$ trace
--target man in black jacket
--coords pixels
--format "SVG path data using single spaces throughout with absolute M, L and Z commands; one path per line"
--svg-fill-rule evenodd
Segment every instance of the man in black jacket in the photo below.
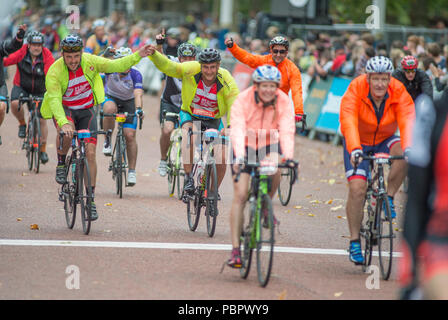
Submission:
M 27 27 L 26 25 L 20 25 L 15 38 L 11 40 L 1 42 L 0 45 L 0 98 L 3 97 L 5 98 L 8 94 L 5 78 L 4 71 L 3 58 L 14 52 L 18 50 L 22 47 L 23 39 L 25 35 Z M 4 119 L 6 112 L 6 102 L 0 100 L 0 127 Z M 2 143 L 0 135 L 0 146 Z
M 428 75 L 422 70 L 418 69 L 418 61 L 415 57 L 411 56 L 405 56 L 401 62 L 401 68 L 396 68 L 392 75 L 392 76 L 402 82 L 411 96 L 414 102 L 419 95 L 423 93 L 433 98 L 433 88 L 432 83 Z

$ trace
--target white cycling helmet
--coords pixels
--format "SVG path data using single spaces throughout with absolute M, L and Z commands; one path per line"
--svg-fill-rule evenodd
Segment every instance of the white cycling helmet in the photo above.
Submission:
M 98 19 L 94 21 L 92 25 L 92 29 L 94 30 L 98 27 L 105 26 L 105 21 L 101 19 Z
M 365 70 L 366 70 L 366 73 L 387 73 L 391 74 L 394 70 L 393 64 L 391 60 L 389 58 L 382 56 L 377 56 L 370 58 L 367 62 Z
M 279 70 L 274 66 L 268 65 L 264 65 L 259 67 L 253 72 L 252 76 L 253 82 L 257 83 L 264 82 L 274 82 L 280 85 L 281 78 L 281 74 Z
M 116 59 L 120 58 L 133 54 L 132 50 L 129 48 L 125 47 L 121 47 L 115 51 L 114 58 Z

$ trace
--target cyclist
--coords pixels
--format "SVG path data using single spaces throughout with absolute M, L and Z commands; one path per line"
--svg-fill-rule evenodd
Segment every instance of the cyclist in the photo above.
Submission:
M 368 171 L 368 161 L 360 162 L 355 175 L 354 168 L 358 158 L 364 153 L 372 153 L 384 152 L 396 156 L 401 155 L 410 145 L 411 128 L 415 117 L 415 110 L 413 100 L 401 82 L 391 76 L 393 69 L 391 60 L 383 56 L 376 56 L 368 60 L 366 67 L 366 74 L 359 76 L 352 81 L 341 101 L 340 119 L 344 150 L 344 164 L 349 186 L 348 198 L 346 208 L 350 237 L 350 260 L 358 265 L 363 263 L 364 259 L 361 250 L 359 236 L 363 215 L 363 207 L 367 187 L 366 178 Z M 392 220 L 396 215 L 393 198 L 402 183 L 406 173 L 406 163 L 402 159 L 393 163 L 388 177 L 387 192 L 391 210 Z M 394 134 L 400 128 L 401 138 Z
M 92 28 L 94 33 L 87 39 L 85 47 L 83 52 L 90 53 L 96 55 L 101 55 L 105 51 L 109 44 L 108 36 L 106 35 L 105 28 L 105 21 L 101 19 L 98 19 L 93 22 Z
M 182 102 L 181 94 L 182 84 L 182 80 L 174 77 L 167 77 L 164 90 L 161 97 L 160 112 L 159 116 L 161 127 L 160 146 L 161 158 L 158 170 L 160 175 L 165 176 L 167 172 L 167 160 L 166 158 L 170 142 L 170 138 L 171 134 L 175 128 L 176 119 L 167 115 L 164 122 L 163 116 L 163 112 L 180 114 Z M 194 45 L 187 43 L 182 43 L 178 49 L 177 58 L 172 56 L 167 56 L 170 60 L 181 63 L 195 60 L 197 51 Z
M 8 95 L 8 92 L 5 79 L 3 62 L 4 58 L 18 50 L 22 47 L 24 37 L 27 29 L 27 25 L 20 25 L 17 32 L 16 36 L 12 40 L 0 42 L 0 96 L 5 97 Z M 4 119 L 6 113 L 7 105 L 5 101 L 0 101 L 0 127 Z M 1 135 L 0 137 L 0 145 L 2 144 Z
M 11 94 L 11 108 L 12 112 L 19 122 L 19 130 L 18 134 L 19 138 L 25 138 L 26 134 L 26 125 L 24 113 L 24 108 L 18 110 L 19 104 L 19 99 L 21 95 L 26 96 L 33 95 L 43 97 L 45 90 L 45 77 L 49 68 L 53 64 L 54 60 L 51 51 L 43 46 L 44 42 L 44 35 L 37 31 L 33 31 L 28 34 L 27 39 L 27 44 L 24 44 L 21 49 L 8 56 L 4 61 L 4 66 L 17 65 L 17 70 L 14 79 Z M 48 129 L 46 121 L 41 116 L 38 112 L 40 118 L 41 136 L 41 143 L 40 158 L 43 165 L 49 161 L 46 151 L 46 145 L 48 133 Z
M 276 36 L 269 41 L 270 54 L 266 55 L 255 55 L 248 52 L 241 48 L 234 42 L 232 38 L 226 38 L 225 43 L 229 50 L 236 59 L 254 69 L 263 65 L 271 65 L 278 68 L 282 75 L 282 81 L 279 88 L 287 94 L 288 94 L 291 89 L 295 113 L 297 122 L 301 121 L 304 112 L 303 107 L 302 85 L 301 74 L 299 69 L 292 61 L 287 58 L 289 47 L 289 43 L 288 39 L 282 36 Z
M 415 104 L 417 109 L 417 117 L 414 129 L 412 149 L 409 155 L 409 179 L 408 200 L 405 213 L 402 249 L 403 257 L 400 261 L 400 284 L 402 288 L 402 299 L 415 299 L 416 288 L 422 287 L 424 299 L 448 299 L 448 192 L 448 174 L 446 162 L 448 149 L 448 127 L 447 114 L 448 92 L 446 91 L 440 100 L 435 101 L 435 108 L 430 98 L 426 96 L 417 99 Z
M 292 160 L 294 153 L 295 117 L 289 97 L 279 88 L 281 81 L 281 73 L 275 66 L 266 65 L 257 68 L 252 75 L 254 85 L 239 94 L 231 109 L 231 119 L 232 127 L 230 135 L 234 152 L 234 163 L 231 168 L 233 176 L 240 171 L 240 165 L 255 160 L 266 160 L 278 163 L 281 153 L 285 160 Z M 230 267 L 241 268 L 240 237 L 243 225 L 243 212 L 247 197 L 250 177 L 248 168 L 242 167 L 239 181 L 234 183 L 234 196 L 231 209 L 230 218 L 232 250 L 230 259 L 226 262 Z M 280 180 L 280 172 L 278 169 L 273 178 L 269 194 L 272 199 L 277 190 Z
M 137 114 L 143 116 L 142 105 L 143 107 L 143 92 L 142 75 L 137 69 L 132 68 L 124 72 L 106 74 L 106 88 L 105 86 L 106 99 L 103 105 L 103 109 L 104 113 L 128 112 L 128 114 Z M 123 126 L 123 130 L 126 141 L 126 145 L 129 162 L 129 171 L 127 177 L 127 185 L 132 186 L 136 184 L 136 172 L 135 172 L 138 148 L 136 140 L 137 117 L 127 119 Z M 117 59 L 131 55 L 132 51 L 130 48 L 122 47 L 115 51 L 114 59 Z M 111 137 L 107 135 L 103 147 L 103 153 L 108 156 L 112 155 Z M 114 119 L 106 116 L 103 120 L 104 130 L 114 129 Z
M 401 67 L 394 70 L 392 76 L 402 82 L 411 96 L 414 102 L 418 96 L 423 93 L 427 95 L 432 98 L 433 96 L 433 86 L 431 80 L 425 71 L 418 69 L 418 60 L 414 57 L 409 55 L 402 58 L 401 63 Z
M 137 63 L 150 52 L 148 46 L 144 46 L 133 54 L 120 59 L 112 60 L 86 53 L 82 53 L 83 45 L 82 39 L 77 35 L 70 34 L 61 41 L 60 47 L 63 55 L 50 67 L 46 77 L 46 91 L 42 105 L 41 113 L 44 118 L 48 119 L 53 117 L 58 133 L 61 129 L 65 133 L 62 150 L 59 150 L 59 139 L 57 139 L 58 153 L 58 164 L 56 170 L 56 181 L 60 184 L 65 183 L 65 160 L 74 130 L 83 130 L 97 131 L 97 122 L 93 107 L 104 102 L 104 87 L 99 72 L 107 73 L 124 72 Z M 87 140 L 86 153 L 91 175 L 91 181 L 94 192 L 96 180 L 96 135 L 92 134 L 91 138 Z M 94 201 L 92 205 L 91 219 L 95 221 L 98 217 Z
M 153 54 L 149 56 L 157 68 L 168 76 L 182 78 L 182 103 L 180 115 L 180 122 L 182 130 L 182 155 L 185 174 L 185 182 L 183 192 L 185 202 L 185 196 L 192 196 L 194 192 L 194 182 L 191 174 L 193 163 L 193 148 L 188 148 L 187 139 L 192 146 L 197 143 L 198 139 L 193 139 L 193 145 L 187 133 L 191 130 L 198 132 L 209 128 L 220 130 L 222 135 L 225 135 L 225 129 L 221 118 L 227 114 L 227 126 L 230 125 L 230 109 L 239 92 L 236 82 L 228 71 L 220 67 L 221 56 L 218 50 L 209 48 L 202 50 L 198 55 L 198 61 L 179 63 L 172 61 L 157 51 L 153 45 Z M 215 156 L 217 160 L 217 178 L 219 187 L 225 175 L 226 167 L 225 163 L 226 149 L 224 144 L 221 149 L 218 145 L 215 149 Z

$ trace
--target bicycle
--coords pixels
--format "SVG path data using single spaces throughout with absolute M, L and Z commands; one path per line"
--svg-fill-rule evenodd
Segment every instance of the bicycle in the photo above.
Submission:
M 111 159 L 108 170 L 112 172 L 112 177 L 116 184 L 116 193 L 121 199 L 123 192 L 123 179 L 125 182 L 125 186 L 128 186 L 126 182 L 126 169 L 128 168 L 126 149 L 126 140 L 123 131 L 123 126 L 127 118 L 139 117 L 139 129 L 142 130 L 142 120 L 141 115 L 124 113 L 110 113 L 112 114 L 104 113 L 102 109 L 100 112 L 100 125 L 103 130 L 103 117 L 114 117 L 118 125 L 116 137 Z M 109 129 L 106 133 L 107 137 L 111 139 L 112 130 Z
M 26 154 L 28 165 L 29 171 L 33 170 L 33 165 L 36 174 L 39 173 L 40 165 L 41 134 L 40 119 L 38 115 L 38 111 L 41 103 L 44 97 L 30 95 L 25 97 L 22 93 L 19 98 L 19 104 L 18 109 L 20 112 L 20 109 L 24 103 L 28 104 L 29 115 L 28 119 L 27 130 L 26 134 L 22 148 L 26 150 Z
M 9 113 L 9 96 L 1 96 L 0 94 L 0 102 L 5 102 L 6 104 L 6 114 Z M 2 145 L 2 140 L 0 135 L 0 145 Z
M 293 178 L 294 174 L 294 172 L 292 168 L 285 168 L 281 169 L 281 174 L 280 183 L 278 187 L 278 191 L 279 199 L 281 203 L 283 206 L 287 206 L 289 203 L 291 197 L 293 184 L 295 182 Z M 301 132 L 304 132 L 306 128 L 306 114 L 302 114 L 302 118 L 300 121 L 302 124 Z M 296 126 L 300 125 L 296 122 Z
M 182 132 L 178 122 L 179 118 L 179 114 L 175 113 L 168 112 L 164 112 L 162 116 L 163 122 L 164 124 L 167 116 L 171 117 L 176 118 L 175 129 L 171 134 L 170 139 L 170 143 L 169 148 L 167 154 L 167 169 L 168 189 L 169 197 L 173 196 L 176 185 L 177 183 L 177 196 L 180 201 L 182 196 L 181 182 L 183 182 L 185 176 L 182 164 L 181 151 Z
M 293 161 L 289 161 L 283 164 L 279 164 L 277 167 L 271 163 L 266 163 L 262 161 L 260 163 L 250 164 L 245 164 L 250 170 L 250 175 L 251 179 L 248 194 L 248 200 L 249 206 L 246 206 L 244 215 L 247 222 L 244 226 L 240 238 L 242 245 L 241 255 L 242 265 L 240 269 L 240 275 L 243 279 L 247 278 L 249 273 L 251 264 L 252 252 L 255 248 L 257 255 L 257 274 L 259 283 L 263 288 L 267 285 L 270 278 L 273 262 L 273 253 L 275 241 L 274 236 L 274 230 L 275 228 L 272 201 L 269 195 L 271 180 L 270 175 L 274 174 L 277 169 L 286 168 L 291 168 L 294 173 L 294 181 L 296 180 L 297 174 L 298 162 Z M 242 170 L 237 173 L 234 181 L 238 182 Z
M 193 166 L 191 176 L 197 181 L 193 197 L 183 194 L 182 199 L 187 205 L 187 217 L 189 228 L 192 232 L 197 229 L 202 207 L 205 207 L 205 213 L 207 225 L 207 232 L 209 237 L 213 237 L 215 232 L 218 209 L 217 205 L 218 199 L 218 185 L 216 163 L 214 156 L 214 143 L 218 138 L 227 139 L 223 136 L 220 136 L 218 130 L 214 129 L 208 129 L 202 132 L 206 146 L 205 151 L 205 155 L 203 155 L 203 143 L 201 142 L 198 147 L 198 152 L 201 158 Z M 193 133 L 190 127 L 188 134 L 188 148 L 190 145 L 190 138 Z
M 66 157 L 65 165 L 66 167 L 66 181 L 61 187 L 59 193 L 59 200 L 64 202 L 64 207 L 66 222 L 69 229 L 73 229 L 76 218 L 77 207 L 79 204 L 83 231 L 85 235 L 89 234 L 91 226 L 91 204 L 93 200 L 92 188 L 90 175 L 90 171 L 87 159 L 86 152 L 85 139 L 89 139 L 94 132 L 87 130 L 79 130 L 74 132 L 71 142 L 71 155 Z M 64 132 L 59 132 L 59 150 L 62 150 Z M 107 134 L 103 131 L 96 131 L 96 134 Z
M 403 160 L 405 156 L 394 156 L 384 153 L 377 153 L 373 155 L 362 155 L 363 160 L 369 161 L 369 168 L 367 178 L 367 191 L 365 200 L 367 212 L 367 219 L 361 228 L 360 235 L 364 240 L 364 264 L 362 265 L 364 273 L 371 264 L 373 247 L 378 244 L 378 251 L 380 268 L 383 280 L 388 280 L 392 269 L 393 251 L 393 239 L 395 238 L 391 216 L 391 211 L 387 195 L 384 176 L 384 165 L 391 165 L 391 161 L 396 160 Z M 357 164 L 354 169 L 356 175 Z

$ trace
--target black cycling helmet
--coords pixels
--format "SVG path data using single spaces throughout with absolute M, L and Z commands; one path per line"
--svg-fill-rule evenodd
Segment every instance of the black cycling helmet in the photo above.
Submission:
M 29 33 L 27 37 L 27 43 L 30 44 L 43 44 L 44 42 L 44 36 L 41 32 L 37 31 L 33 31 Z
M 60 47 L 63 52 L 77 52 L 82 51 L 83 47 L 83 43 L 82 39 L 79 35 L 75 34 L 68 34 L 60 43 Z
M 289 42 L 287 38 L 283 36 L 277 36 L 272 39 L 271 39 L 269 43 L 269 47 L 271 48 L 275 45 L 281 45 L 286 47 L 286 49 L 289 49 Z
M 201 64 L 206 63 L 220 62 L 221 60 L 221 56 L 218 50 L 211 48 L 205 48 L 200 52 L 198 56 L 198 60 Z
M 193 44 L 187 43 L 182 43 L 178 48 L 177 53 L 178 57 L 195 57 L 197 53 L 197 49 L 196 48 Z

